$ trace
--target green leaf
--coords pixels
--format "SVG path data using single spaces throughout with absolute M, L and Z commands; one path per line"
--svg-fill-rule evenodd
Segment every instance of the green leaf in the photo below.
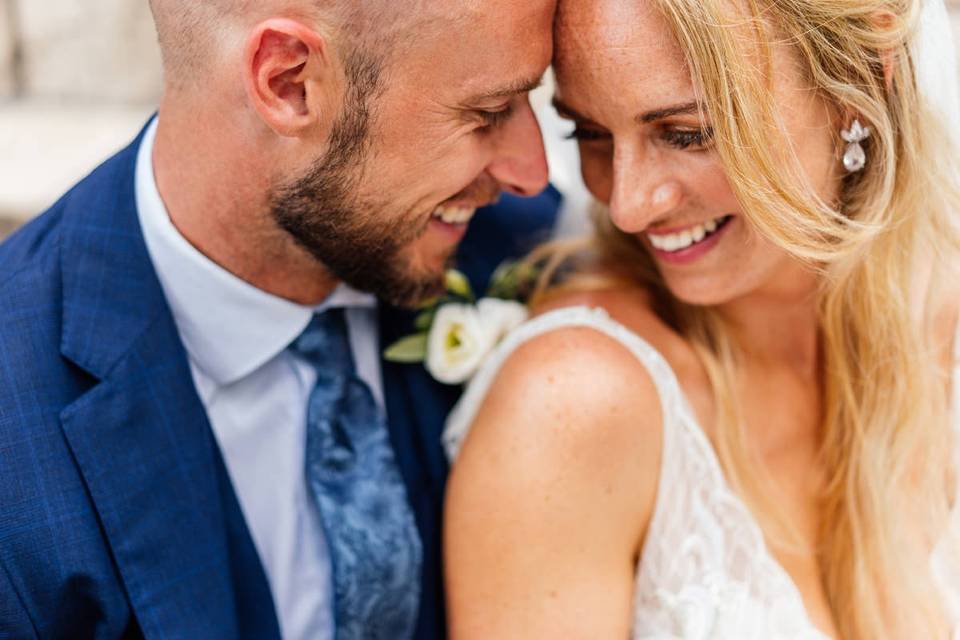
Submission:
M 497 267 L 490 279 L 491 286 L 496 286 L 508 278 L 515 267 L 515 262 L 511 261 L 506 261 Z
M 505 299 L 510 299 L 514 295 L 516 290 L 515 263 L 511 262 L 505 262 L 498 267 L 491 278 L 487 294 L 488 297 Z
M 436 316 L 437 310 L 436 307 L 422 312 L 415 319 L 414 326 L 417 331 L 424 332 L 428 332 L 430 329 Z
M 426 358 L 427 353 L 428 337 L 428 333 L 420 333 L 402 339 L 390 346 L 384 353 L 384 357 L 387 361 L 405 364 L 411 364 L 423 362 Z
M 442 300 L 442 296 L 437 296 L 421 301 L 413 310 L 420 311 L 427 311 L 431 310 L 437 306 L 440 302 Z
M 456 295 L 471 300 L 475 298 L 472 288 L 466 276 L 459 271 L 452 269 L 446 272 L 445 277 L 447 290 Z

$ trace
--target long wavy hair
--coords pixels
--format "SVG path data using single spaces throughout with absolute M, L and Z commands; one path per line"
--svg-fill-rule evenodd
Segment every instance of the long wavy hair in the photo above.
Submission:
M 948 390 L 933 324 L 945 314 L 945 292 L 960 253 L 958 167 L 949 135 L 917 89 L 912 44 L 921 0 L 655 0 L 678 40 L 714 132 L 714 145 L 747 220 L 765 237 L 820 273 L 819 331 L 822 360 L 822 414 L 820 457 L 826 473 L 817 554 L 832 614 L 844 639 L 944 636 L 942 607 L 929 571 L 929 554 L 944 530 L 955 488 Z M 603 262 L 641 282 L 650 293 L 657 313 L 691 343 L 708 373 L 717 407 L 717 449 L 730 481 L 760 513 L 777 511 L 765 494 L 757 459 L 751 456 L 734 390 L 741 350 L 717 309 L 687 305 L 672 297 L 647 250 L 634 237 L 620 232 L 601 210 L 590 246 Z M 789 145 L 770 145 L 771 140 L 787 140 L 771 87 L 772 48 L 779 42 L 790 44 L 810 84 L 841 114 L 854 114 L 872 130 L 867 168 L 845 178 L 838 202 L 826 202 L 813 191 Z M 548 276 L 582 245 L 548 246 L 531 257 L 548 263 Z M 845 145 L 837 131 L 837 163 Z

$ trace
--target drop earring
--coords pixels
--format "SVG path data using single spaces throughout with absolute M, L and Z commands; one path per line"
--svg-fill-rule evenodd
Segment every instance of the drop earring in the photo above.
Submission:
M 858 119 L 854 119 L 849 129 L 841 131 L 841 136 L 848 144 L 843 157 L 843 164 L 846 170 L 850 173 L 855 173 L 861 171 L 866 165 L 867 160 L 866 153 L 861 143 L 870 137 L 871 133 L 870 127 L 863 127 Z

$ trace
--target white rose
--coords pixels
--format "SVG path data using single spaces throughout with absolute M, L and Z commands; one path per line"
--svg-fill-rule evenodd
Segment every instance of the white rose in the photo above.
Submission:
M 476 306 L 465 304 L 448 304 L 440 307 L 431 327 L 428 340 L 426 368 L 435 379 L 443 383 L 452 385 L 464 383 L 476 372 L 485 357 L 496 344 L 497 337 L 495 327 L 481 321 L 481 314 Z
M 435 379 L 443 383 L 452 385 L 464 383 L 472 377 L 495 346 L 507 333 L 527 319 L 527 309 L 519 303 L 495 299 L 486 298 L 479 301 L 476 306 L 465 304 L 448 304 L 440 307 L 432 324 L 428 339 L 426 368 Z
M 526 306 L 518 302 L 492 298 L 483 298 L 476 304 L 483 324 L 489 326 L 495 335 L 495 343 L 499 342 L 502 338 L 527 320 L 529 315 Z

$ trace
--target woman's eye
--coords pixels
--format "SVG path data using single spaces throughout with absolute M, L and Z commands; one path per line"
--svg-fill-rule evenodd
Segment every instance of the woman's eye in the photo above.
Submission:
M 713 134 L 712 129 L 687 130 L 669 130 L 664 133 L 664 138 L 667 143 L 672 146 L 679 149 L 698 148 L 704 148 L 708 146 L 712 140 Z
M 609 134 L 589 129 L 578 127 L 568 134 L 564 135 L 564 139 L 569 140 L 576 140 L 582 142 L 596 141 L 608 138 Z

